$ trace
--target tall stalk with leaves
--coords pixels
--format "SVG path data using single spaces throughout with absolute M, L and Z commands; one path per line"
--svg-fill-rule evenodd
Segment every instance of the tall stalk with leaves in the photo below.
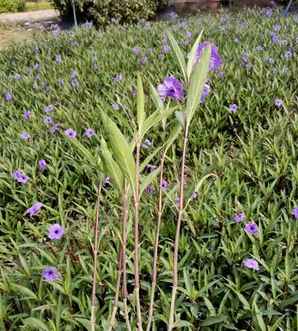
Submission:
M 175 321 L 176 300 L 178 284 L 178 259 L 180 235 L 182 222 L 185 209 L 184 201 L 185 199 L 184 193 L 186 157 L 189 132 L 191 121 L 199 105 L 205 82 L 206 82 L 209 69 L 211 50 L 209 46 L 204 49 L 200 60 L 196 62 L 196 52 L 201 39 L 202 32 L 193 46 L 189 56 L 187 65 L 183 53 L 174 37 L 169 32 L 168 36 L 171 46 L 179 64 L 186 88 L 187 93 L 186 96 L 186 105 L 184 111 L 176 112 L 176 116 L 183 130 L 183 144 L 182 157 L 180 169 L 179 194 L 179 203 L 176 227 L 176 232 L 174 245 L 173 264 L 172 287 L 172 291 L 170 311 L 168 326 L 168 331 L 173 330 L 177 325 Z
M 143 139 L 150 129 L 155 126 L 161 121 L 166 119 L 173 111 L 167 108 L 163 113 L 157 110 L 146 118 L 145 107 L 145 96 L 141 77 L 138 74 L 137 85 L 137 122 L 134 128 L 136 128 L 130 143 L 124 136 L 114 122 L 102 111 L 102 121 L 107 138 L 107 152 L 109 156 L 104 163 L 107 173 L 111 173 L 111 177 L 117 177 L 118 173 L 126 180 L 128 187 L 127 192 L 131 192 L 133 201 L 134 223 L 133 238 L 134 236 L 134 276 L 135 282 L 134 290 L 137 320 L 137 330 L 143 330 L 140 296 L 140 274 L 139 267 L 140 263 L 139 248 L 139 223 L 140 201 L 142 194 L 146 188 L 156 177 L 160 171 L 160 167 L 156 169 L 148 175 L 144 176 L 140 173 L 145 167 L 149 161 L 147 160 L 141 163 L 140 153 Z M 122 247 L 126 247 L 126 235 L 124 230 L 122 240 L 125 239 L 122 244 Z M 125 252 L 121 261 L 125 264 Z M 123 190 L 123 186 L 118 185 L 118 189 Z M 112 164 L 113 170 L 111 171 L 109 164 Z M 117 182 L 121 182 L 120 178 L 116 178 Z M 128 208 L 128 203 L 126 203 L 124 208 Z M 125 287 L 125 280 L 124 283 L 124 292 L 126 292 Z M 128 321 L 126 308 L 126 320 Z M 122 264 L 121 272 L 124 270 Z M 125 299 L 128 293 L 125 293 Z M 115 318 L 111 319 L 113 323 Z M 124 273 L 124 280 L 126 278 Z

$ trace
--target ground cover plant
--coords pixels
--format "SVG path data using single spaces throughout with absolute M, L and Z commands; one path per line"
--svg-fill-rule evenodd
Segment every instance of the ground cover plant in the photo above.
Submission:
M 1 107 L 0 136 L 1 151 L 0 164 L 0 260 L 1 264 L 0 293 L 0 330 L 92 330 L 91 310 L 98 329 L 136 330 L 139 310 L 145 330 L 152 309 L 152 330 L 165 330 L 173 328 L 184 330 L 297 330 L 297 206 L 297 77 L 298 19 L 294 16 L 283 18 L 278 11 L 265 10 L 199 16 L 159 23 L 143 23 L 133 26 L 111 26 L 105 31 L 96 31 L 88 24 L 78 30 L 62 33 L 54 29 L 52 35 L 36 42 L 2 51 L 0 55 L 0 79 Z M 214 68 L 210 68 L 209 77 L 190 127 L 185 158 L 185 172 L 181 177 L 181 159 L 184 151 L 181 136 L 164 145 L 177 121 L 185 127 L 185 110 L 187 106 L 188 74 L 181 69 L 182 57 L 178 61 L 171 35 L 177 40 L 185 59 L 203 29 L 202 41 L 212 42 Z M 151 184 L 142 186 L 143 194 L 135 194 L 128 209 L 125 186 L 121 176 L 124 165 L 114 156 L 123 154 L 123 150 L 113 154 L 109 127 L 118 128 L 117 136 L 131 142 L 138 130 L 143 99 L 146 111 L 145 120 L 159 108 L 169 113 L 165 124 L 163 116 L 143 138 L 136 153 L 131 153 L 131 158 L 148 165 L 139 169 L 141 178 L 150 178 Z M 171 309 L 177 210 L 181 209 L 181 187 L 185 191 L 187 210 L 181 217 L 180 242 L 177 254 L 177 285 L 175 296 L 174 317 L 171 322 Z M 139 305 L 135 293 L 135 229 L 139 230 L 137 244 L 139 252 Z M 120 272 L 127 277 L 126 283 L 121 279 L 118 287 Z M 156 247 L 157 223 L 161 233 Z M 152 264 L 157 250 L 157 268 Z M 95 254 L 97 258 L 96 272 L 93 274 Z M 156 287 L 152 307 L 152 287 Z M 156 285 L 151 285 L 156 270 Z M 139 227 L 135 226 L 137 208 Z M 119 287 L 118 305 L 114 305 Z M 94 232 L 99 235 L 94 244 Z M 159 103 L 158 94 L 165 99 Z

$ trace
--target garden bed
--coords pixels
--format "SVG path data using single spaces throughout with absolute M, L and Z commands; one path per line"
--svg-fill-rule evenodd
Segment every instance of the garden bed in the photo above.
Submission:
M 0 104 L 3 115 L 0 122 L 0 268 L 0 328 L 7 330 L 90 330 L 93 252 L 92 248 L 97 190 L 100 177 L 104 182 L 100 195 L 98 268 L 96 274 L 97 330 L 107 330 L 112 311 L 120 246 L 120 201 L 115 181 L 109 181 L 101 167 L 102 135 L 106 138 L 102 113 L 111 117 L 126 136 L 130 138 L 135 127 L 136 105 L 135 95 L 137 72 L 143 77 L 147 115 L 156 110 L 151 95 L 149 81 L 156 87 L 172 74 L 182 82 L 183 77 L 165 32 L 171 30 L 186 55 L 200 32 L 204 29 L 203 40 L 209 40 L 217 46 L 224 65 L 209 77 L 210 92 L 195 114 L 190 132 L 186 161 L 185 190 L 191 199 L 182 224 L 179 258 L 179 275 L 176 311 L 180 330 L 295 330 L 297 325 L 297 238 L 298 233 L 297 148 L 298 123 L 297 76 L 298 58 L 297 17 L 282 18 L 279 11 L 248 10 L 242 13 L 223 12 L 215 16 L 210 14 L 158 23 L 143 23 L 133 26 L 111 26 L 104 32 L 95 30 L 88 24 L 76 30 L 62 33 L 57 29 L 26 46 L 11 48 L 0 53 Z M 169 315 L 172 285 L 173 253 L 176 224 L 177 186 L 182 144 L 178 139 L 172 146 L 166 159 L 163 187 L 164 196 L 169 198 L 163 213 L 159 246 L 158 281 L 154 309 L 156 330 L 165 330 Z M 141 305 L 144 323 L 147 319 L 150 298 L 152 263 L 159 183 L 156 179 L 141 198 L 140 245 Z M 136 327 L 135 302 L 133 298 L 134 278 L 134 243 L 132 237 L 132 206 L 129 210 L 127 254 L 127 278 L 129 314 L 133 331 Z M 154 151 L 165 139 L 159 126 L 146 135 L 141 151 L 142 160 L 152 154 L 147 173 L 160 164 L 160 153 Z M 126 330 L 122 294 L 116 319 L 118 330 Z M 168 100 L 177 112 L 184 109 L 184 98 L 179 101 Z M 196 187 L 202 177 L 211 175 L 196 192 Z M 169 121 L 168 132 L 176 120 L 174 114 Z M 53 224 L 59 224 L 59 234 L 54 234 Z

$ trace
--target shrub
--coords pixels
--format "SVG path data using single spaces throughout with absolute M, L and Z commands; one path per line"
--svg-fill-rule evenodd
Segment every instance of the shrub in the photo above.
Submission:
M 10 12 L 14 12 L 23 11 L 25 8 L 25 0 L 0 0 L 0 13 Z
M 143 19 L 147 20 L 155 16 L 158 11 L 168 3 L 168 0 L 125 0 L 121 1 L 105 0 L 97 0 L 93 1 L 87 0 L 78 0 L 76 3 L 76 13 L 79 21 L 93 21 L 94 24 L 103 26 L 108 24 L 111 22 L 116 21 L 122 24 L 125 23 L 134 23 Z M 51 0 L 53 4 L 60 12 L 63 18 L 68 18 L 72 16 L 72 5 L 71 0 Z

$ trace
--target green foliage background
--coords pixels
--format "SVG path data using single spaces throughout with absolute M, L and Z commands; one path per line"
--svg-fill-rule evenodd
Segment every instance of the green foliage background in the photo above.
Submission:
M 178 75 L 178 68 L 171 53 L 164 53 L 165 31 L 171 30 L 186 53 L 199 32 L 204 29 L 203 39 L 213 41 L 218 47 L 224 61 L 223 74 L 214 74 L 210 81 L 212 92 L 195 116 L 190 136 L 190 146 L 187 158 L 187 190 L 192 191 L 194 183 L 210 172 L 218 177 L 204 183 L 197 199 L 191 202 L 189 218 L 184 221 L 181 240 L 179 266 L 180 273 L 177 306 L 181 330 L 290 330 L 297 330 L 298 266 L 297 242 L 298 224 L 291 215 L 292 208 L 297 206 L 298 156 L 298 142 L 297 55 L 287 60 L 284 53 L 290 48 L 295 55 L 298 50 L 297 17 L 282 18 L 277 11 L 270 19 L 257 10 L 236 14 L 222 12 L 220 16 L 205 15 L 166 23 L 143 23 L 133 26 L 110 26 L 105 33 L 84 27 L 20 47 L 16 47 L 0 53 L 0 95 L 9 90 L 13 95 L 13 102 L 0 102 L 0 143 L 0 330 L 88 330 L 92 276 L 91 242 L 95 213 L 96 187 L 99 175 L 97 168 L 81 157 L 64 136 L 63 129 L 71 127 L 78 131 L 78 138 L 93 155 L 100 155 L 100 107 L 105 110 L 129 137 L 136 104 L 133 93 L 136 81 L 136 72 L 140 71 L 145 80 L 146 101 L 148 114 L 155 108 L 149 98 L 149 79 L 156 87 L 168 74 Z M 119 249 L 119 211 L 118 198 L 113 186 L 104 190 L 100 216 L 100 240 L 97 295 L 98 305 L 97 317 L 99 330 L 107 330 L 107 321 L 112 309 L 116 278 L 116 266 Z M 176 217 L 175 208 L 169 205 L 166 209 L 161 231 L 160 254 L 155 326 L 157 330 L 165 330 L 168 317 L 171 287 L 172 251 Z M 155 224 L 156 194 L 145 196 L 142 202 L 141 229 L 141 295 L 143 312 L 148 308 Z M 181 146 L 177 142 L 167 159 L 166 176 L 175 199 Z M 261 230 L 258 237 L 250 237 L 243 231 L 244 223 L 236 224 L 231 218 L 238 211 L 244 211 L 248 221 L 255 221 Z M 62 132 L 53 136 L 43 122 L 43 108 L 51 103 L 56 107 L 52 115 L 56 123 L 61 123 Z M 42 281 L 40 273 L 45 265 L 56 265 L 64 278 L 59 283 L 49 284 Z M 64 239 L 54 243 L 47 239 L 47 226 L 57 222 L 66 228 Z M 128 242 L 128 275 L 130 308 L 134 306 L 131 294 L 133 286 L 133 242 Z M 11 178 L 11 171 L 21 168 L 31 178 L 28 185 L 20 186 Z M 24 216 L 25 210 L 38 200 L 45 204 L 40 216 L 31 219 Z M 260 273 L 243 268 L 243 258 L 257 258 L 261 268 Z M 277 24 L 281 26 L 279 35 L 284 44 L 272 44 L 271 34 Z M 90 140 L 82 137 L 85 127 L 93 127 L 98 134 Z M 148 136 L 155 148 L 161 142 L 158 128 Z M 50 166 L 43 174 L 37 170 L 37 161 L 44 158 Z M 72 70 L 77 71 L 80 86 L 74 89 L 70 84 Z M 20 141 L 19 134 L 26 129 L 32 137 L 30 142 Z M 230 113 L 227 108 L 232 102 L 240 105 L 236 114 Z M 32 120 L 25 122 L 22 112 L 32 109 Z M 125 330 L 124 318 L 118 314 L 118 330 Z M 273 104 L 276 98 L 283 99 L 284 107 L 279 109 Z M 252 66 L 243 66 L 244 52 Z M 142 157 L 148 156 L 152 150 L 143 148 Z M 62 64 L 56 64 L 56 54 L 61 54 Z M 131 50 L 139 46 L 141 54 L 137 56 Z M 121 73 L 124 79 L 116 83 L 114 78 Z M 158 165 L 159 159 L 157 155 L 151 162 Z M 119 106 L 118 110 L 113 109 L 114 102 Z
M 16 12 L 21 11 L 25 9 L 25 0 L 0 0 L 0 13 L 11 12 Z
M 87 0 L 78 0 L 75 1 L 78 18 L 83 22 L 89 20 L 93 21 L 95 25 L 105 26 L 111 22 L 116 21 L 120 23 L 135 23 L 142 19 L 146 20 L 154 17 L 159 10 L 167 4 L 167 0 L 124 0 L 120 1 L 104 0 L 97 0 L 93 1 Z M 71 0 L 51 0 L 53 4 L 60 12 L 65 17 L 72 17 L 72 7 Z

